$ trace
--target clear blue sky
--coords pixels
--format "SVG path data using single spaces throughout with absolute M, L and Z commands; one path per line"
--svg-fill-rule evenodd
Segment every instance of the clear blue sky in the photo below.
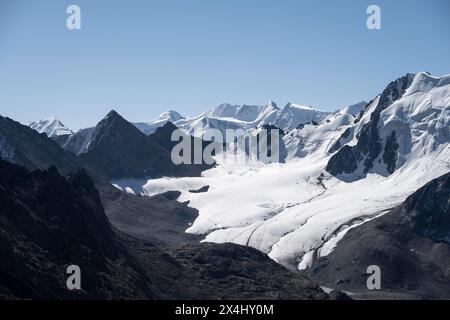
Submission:
M 223 102 L 242 104 L 263 104 L 272 99 L 281 106 L 290 101 L 330 110 L 365 99 L 370 99 L 382 90 L 388 82 L 408 72 L 427 71 L 437 75 L 450 73 L 450 0 L 417 1 L 413 0 L 380 1 L 350 0 L 335 1 L 265 0 L 164 0 L 157 1 L 47 0 L 0 0 L 0 113 L 25 123 L 54 115 L 73 129 L 96 124 L 112 107 L 131 121 L 149 121 L 168 109 L 174 109 L 185 115 L 195 115 Z M 69 32 L 66 27 L 66 7 L 71 4 L 80 5 L 82 12 L 82 30 Z M 366 9 L 369 4 L 378 4 L 382 11 L 382 30 L 369 31 L 366 27 Z

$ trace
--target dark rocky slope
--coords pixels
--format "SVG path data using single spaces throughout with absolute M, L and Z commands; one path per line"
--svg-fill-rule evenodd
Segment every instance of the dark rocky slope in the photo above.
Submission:
M 326 257 L 319 259 L 309 271 L 312 278 L 322 285 L 358 293 L 368 297 L 389 297 L 440 298 L 450 299 L 450 173 L 430 182 L 406 199 L 402 205 L 381 217 L 349 231 L 339 243 L 334 251 Z M 367 291 L 366 282 L 368 276 L 364 272 L 369 265 L 378 265 L 381 269 L 381 292 Z
M 0 116 L 0 159 L 19 164 L 24 166 L 29 169 L 46 169 L 52 165 L 57 166 L 59 171 L 66 174 L 80 168 L 85 165 L 73 154 L 62 149 L 56 142 L 51 139 L 44 133 L 40 134 L 36 131 L 9 118 Z
M 84 171 L 79 171 L 65 179 L 60 175 L 55 167 L 45 171 L 29 172 L 23 168 L 0 160 L 0 290 L 4 295 L 16 298 L 54 298 L 118 298 L 122 297 L 139 298 L 153 297 L 152 281 L 139 268 L 135 260 L 127 252 L 111 229 L 102 207 L 99 196 L 91 180 Z M 69 291 L 66 287 L 66 267 L 72 264 L 79 265 L 82 270 L 82 291 Z
M 254 298 L 324 299 L 328 297 L 302 273 L 293 273 L 279 265 L 257 250 L 232 244 L 201 244 L 165 247 L 131 237 L 113 229 L 106 218 L 97 190 L 86 172 L 82 170 L 63 178 L 53 166 L 50 170 L 28 172 L 25 168 L 0 160 L 0 298 L 7 299 L 112 299 L 189 299 L 206 298 L 210 299 L 227 298 L 241 299 Z M 70 291 L 66 289 L 66 267 L 72 263 L 81 266 L 82 291 Z
M 303 272 L 291 272 L 267 257 L 267 255 L 253 248 L 227 243 L 222 244 L 202 243 L 170 248 L 168 252 L 199 277 L 200 281 L 204 281 L 214 284 L 214 295 L 221 299 L 234 299 L 239 292 L 239 299 L 278 299 L 287 300 L 310 299 L 327 299 L 327 295 L 318 291 L 309 279 L 305 277 Z
M 195 209 L 188 207 L 187 203 L 181 203 L 177 201 L 179 194 L 178 192 L 170 192 L 152 197 L 140 196 L 125 193 L 107 184 L 103 184 L 98 186 L 108 219 L 116 228 L 123 232 L 143 240 L 171 245 L 178 244 L 185 244 L 193 242 L 197 242 L 201 240 L 200 236 L 187 233 L 185 231 L 198 215 Z

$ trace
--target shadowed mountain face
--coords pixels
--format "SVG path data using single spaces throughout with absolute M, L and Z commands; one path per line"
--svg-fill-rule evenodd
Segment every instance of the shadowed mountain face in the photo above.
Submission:
M 66 174 L 81 167 L 81 162 L 76 156 L 69 152 L 64 151 L 57 143 L 47 137 L 45 133 L 40 134 L 30 128 L 8 118 L 0 116 L 0 158 L 4 160 L 22 165 L 29 169 L 46 169 L 51 165 L 55 165 L 62 172 Z
M 271 298 L 294 299 L 324 299 L 328 297 L 302 273 L 293 273 L 284 268 L 259 251 L 232 244 L 198 244 L 167 248 L 139 240 L 113 230 L 106 217 L 97 190 L 85 171 L 79 171 L 65 178 L 53 167 L 48 170 L 29 172 L 24 168 L 0 160 L 0 299 L 26 298 L 37 299 L 172 299 Z M 66 288 L 66 267 L 73 264 L 81 268 L 81 291 L 71 291 Z
M 369 265 L 378 265 L 381 270 L 381 285 L 383 294 L 389 291 L 394 292 L 393 296 L 400 297 L 429 298 L 450 298 L 450 230 L 450 172 L 430 182 L 410 196 L 406 200 L 402 205 L 381 217 L 349 231 L 339 243 L 333 252 L 326 257 L 320 258 L 309 271 L 312 278 L 322 285 L 358 293 L 368 297 L 377 297 L 377 291 L 368 291 L 366 285 L 367 276 L 365 271 Z
M 438 178 L 427 184 L 416 192 L 406 200 L 402 209 L 403 220 L 420 236 L 429 238 L 436 242 L 447 242 L 450 246 L 450 173 Z
M 73 134 L 69 136 L 52 137 L 52 139 L 56 141 L 61 146 L 66 150 L 78 155 L 82 154 L 80 153 L 85 153 L 88 147 L 94 131 L 96 127 L 90 127 L 88 128 L 82 129 Z
M 199 176 L 202 171 L 209 167 L 202 165 L 176 165 L 171 161 L 170 136 L 172 132 L 177 127 L 169 128 L 167 125 L 153 135 L 148 136 L 144 134 L 114 111 L 111 111 L 96 127 L 93 133 L 87 152 L 80 155 L 81 158 L 105 174 L 110 180 L 126 178 L 142 178 L 168 176 Z
M 151 281 L 143 273 L 137 274 L 134 259 L 130 256 L 111 231 L 109 223 L 104 213 L 99 196 L 91 180 L 84 171 L 80 171 L 64 179 L 53 166 L 50 170 L 29 172 L 21 167 L 0 160 L 0 296 L 8 298 L 119 298 L 124 296 L 137 298 L 152 297 Z M 66 267 L 73 264 L 78 265 L 82 270 L 83 291 L 70 292 L 66 287 Z

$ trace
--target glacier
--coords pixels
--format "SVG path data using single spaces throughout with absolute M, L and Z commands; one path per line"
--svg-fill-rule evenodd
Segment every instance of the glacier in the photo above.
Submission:
M 181 191 L 180 201 L 189 201 L 189 205 L 198 210 L 199 216 L 185 232 L 203 235 L 206 242 L 231 242 L 251 246 L 265 252 L 274 260 L 291 269 L 305 269 L 318 257 L 329 254 L 348 230 L 377 217 L 400 204 L 409 195 L 429 181 L 450 171 L 450 75 L 435 77 L 423 72 L 412 76 L 404 93 L 382 110 L 376 124 L 380 144 L 384 146 L 388 137 L 395 131 L 399 147 L 393 173 L 388 172 L 380 154 L 369 171 L 362 176 L 360 168 L 352 173 L 334 176 L 325 170 L 330 158 L 342 148 L 357 145 L 365 124 L 369 123 L 380 101 L 380 96 L 375 97 L 365 108 L 362 114 L 355 115 L 354 108 L 343 109 L 339 112 L 326 115 L 320 123 L 308 123 L 290 130 L 283 138 L 288 152 L 288 160 L 284 163 L 274 163 L 266 165 L 255 161 L 238 162 L 217 156 L 217 166 L 203 173 L 202 177 L 190 178 L 164 178 L 139 181 L 122 180 L 113 182 L 116 187 L 133 193 L 149 196 L 172 190 Z M 207 192 L 197 193 L 189 192 L 209 185 Z M 233 114 L 234 110 L 227 107 L 223 111 L 227 115 Z M 340 147 L 332 148 L 340 140 Z

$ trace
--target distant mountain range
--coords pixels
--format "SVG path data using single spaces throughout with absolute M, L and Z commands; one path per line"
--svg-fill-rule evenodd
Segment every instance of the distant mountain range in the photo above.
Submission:
M 169 111 L 160 115 L 155 121 L 130 123 L 150 138 L 145 138 L 130 126 L 128 122 L 115 112 L 113 119 L 119 118 L 123 121 L 116 121 L 116 125 L 110 128 L 106 135 L 116 135 L 115 139 L 110 136 L 110 142 L 115 141 L 109 147 L 111 152 L 97 151 L 99 156 L 110 156 L 113 149 L 123 153 L 115 155 L 123 161 L 133 153 L 144 152 L 144 148 L 137 148 L 138 145 L 145 146 L 152 143 L 153 137 L 161 134 L 165 130 L 157 130 L 169 124 L 196 138 L 201 138 L 210 129 L 219 129 L 226 139 L 226 129 L 241 129 L 241 131 L 256 134 L 259 129 L 271 127 L 280 129 L 283 133 L 297 130 L 309 124 L 318 124 L 335 115 L 343 113 L 353 117 L 361 112 L 367 103 L 363 101 L 333 113 L 321 111 L 308 106 L 289 103 L 280 110 L 272 100 L 268 105 L 238 105 L 222 104 L 196 117 L 186 118 L 174 111 Z M 40 120 L 38 128 L 34 122 L 29 126 L 41 133 L 45 133 L 65 149 L 84 158 L 90 158 L 97 148 L 91 146 L 93 140 L 102 140 L 97 137 L 106 133 L 98 133 L 111 125 L 104 125 L 110 115 L 108 115 L 97 126 L 83 129 L 74 133 L 64 126 L 62 122 L 52 117 L 48 120 Z M 131 168 L 142 168 L 142 166 L 127 165 L 118 172 L 112 173 L 113 169 L 112 164 L 103 163 L 102 167 L 107 169 L 111 178 L 116 179 L 132 177 L 140 178 L 163 175 L 198 175 L 204 168 L 196 167 L 197 173 L 184 173 L 176 167 L 165 172 L 163 168 L 152 170 L 157 162 L 161 161 L 166 167 L 171 165 L 166 150 L 160 150 L 154 157 L 155 161 L 138 173 L 130 173 Z M 298 143 L 292 144 L 292 138 L 281 142 L 281 157 L 280 161 L 284 161 L 288 155 L 292 157 L 298 150 Z M 166 132 L 167 136 L 159 138 L 159 142 L 170 139 L 171 132 Z M 150 148 L 152 153 L 158 148 L 157 143 Z M 152 158 L 148 154 L 142 157 L 147 161 Z M 285 142 L 291 145 L 286 147 L 290 149 L 289 155 L 286 151 Z M 122 141 L 123 147 L 117 148 L 118 141 Z M 130 137 L 136 137 L 137 141 Z M 134 154 L 133 159 L 138 156 Z
M 190 118 L 186 118 L 175 111 L 169 111 L 162 114 L 155 120 L 148 122 L 137 122 L 133 123 L 140 131 L 147 135 L 151 135 L 160 127 L 170 122 L 190 135 L 201 138 L 208 129 L 218 129 L 224 134 L 226 129 L 242 129 L 245 131 L 261 127 L 265 125 L 273 125 L 284 131 L 290 131 L 301 125 L 313 122 L 318 123 L 322 122 L 325 118 L 333 113 L 315 109 L 309 106 L 289 103 L 281 109 L 272 101 L 265 105 L 238 105 L 222 104 L 198 116 Z M 55 119 L 54 121 L 44 120 L 39 121 L 39 128 L 34 122 L 30 126 L 40 132 L 45 132 L 49 137 L 57 139 L 68 149 L 75 153 L 79 154 L 86 151 L 92 135 L 93 128 L 82 129 L 73 134 L 68 128 L 64 127 L 60 121 Z M 364 108 L 367 102 L 363 101 L 354 105 L 344 108 L 342 112 L 358 115 Z M 55 123 L 60 125 L 55 128 Z
M 135 123 L 136 126 L 143 132 L 147 134 L 153 133 L 158 127 L 169 121 L 189 134 L 195 136 L 200 137 L 209 129 L 218 129 L 224 133 L 226 129 L 241 129 L 245 130 L 252 129 L 266 125 L 273 125 L 285 131 L 289 131 L 301 125 L 311 121 L 320 122 L 331 113 L 315 109 L 309 106 L 288 103 L 284 108 L 280 109 L 274 102 L 270 101 L 267 105 L 240 105 L 222 104 L 198 116 L 190 118 L 185 118 L 175 111 L 171 111 L 164 113 L 154 121 Z M 360 111 L 364 108 L 365 103 L 355 105 L 354 109 L 360 107 Z

